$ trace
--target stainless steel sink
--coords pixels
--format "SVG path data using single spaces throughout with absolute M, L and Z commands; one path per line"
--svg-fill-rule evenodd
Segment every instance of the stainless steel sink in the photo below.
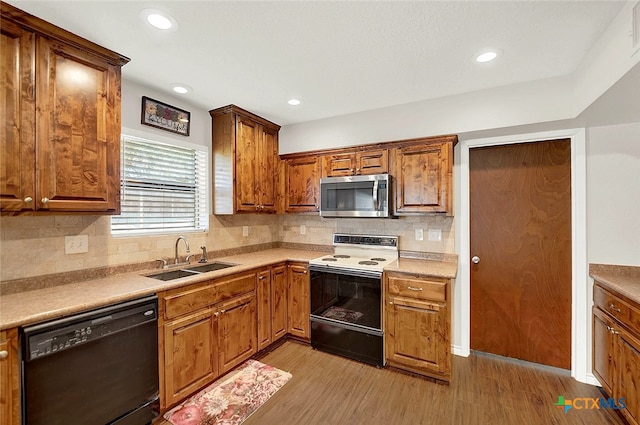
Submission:
M 204 264 L 199 266 L 189 267 L 183 270 L 188 271 L 194 271 L 199 273 L 203 273 L 223 269 L 237 265 L 235 264 L 213 262 L 215 263 Z
M 193 276 L 201 272 L 186 270 L 170 270 L 172 271 L 167 271 L 146 276 L 149 277 L 160 280 L 166 281 L 180 278 L 184 277 Z

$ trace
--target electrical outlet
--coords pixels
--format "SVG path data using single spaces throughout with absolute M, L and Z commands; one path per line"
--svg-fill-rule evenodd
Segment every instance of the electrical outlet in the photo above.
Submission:
M 442 233 L 441 229 L 429 229 L 428 232 L 428 240 L 431 241 L 436 241 L 440 242 L 442 239 Z
M 306 226 L 304 225 L 300 225 L 300 233 L 301 235 L 305 235 L 306 233 Z
M 65 254 L 69 254 L 88 253 L 88 235 L 78 235 L 76 236 L 65 236 Z
M 242 230 L 243 237 L 247 237 L 249 234 L 249 230 L 248 226 L 244 226 L 243 225 Z
M 415 240 L 420 241 L 421 241 L 425 238 L 424 237 L 423 229 L 415 229 Z

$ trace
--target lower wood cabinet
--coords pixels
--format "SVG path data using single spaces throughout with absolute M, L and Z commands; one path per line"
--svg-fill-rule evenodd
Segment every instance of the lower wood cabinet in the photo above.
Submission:
M 395 272 L 385 274 L 385 355 L 388 365 L 447 381 L 450 379 L 451 367 L 450 309 L 448 303 L 450 296 L 450 287 L 448 279 L 433 278 Z
M 306 340 L 310 340 L 310 285 L 308 267 L 307 263 L 291 263 L 288 267 L 288 278 L 289 282 L 288 287 L 288 333 L 296 337 Z
M 626 407 L 619 410 L 629 424 L 640 425 L 640 305 L 610 289 L 603 286 L 596 281 L 594 286 L 593 327 L 593 372 L 605 391 L 608 397 L 615 399 L 618 404 L 623 400 Z
M 0 331 L 0 425 L 17 425 L 21 423 L 20 406 L 20 394 L 18 344 L 18 330 L 15 328 L 4 331 Z
M 258 278 L 256 291 L 257 295 L 257 346 L 259 351 L 269 346 L 272 342 L 272 313 L 271 309 L 272 303 L 271 286 L 272 288 L 271 268 L 267 268 L 258 272 Z
M 218 306 L 219 313 L 218 320 L 219 364 L 220 374 L 224 374 L 257 352 L 256 321 L 256 297 L 254 293 L 250 293 L 245 295 L 223 303 Z
M 273 343 L 286 335 L 288 331 L 288 306 L 287 297 L 288 277 L 286 264 L 281 264 L 272 267 L 271 272 L 271 339 Z

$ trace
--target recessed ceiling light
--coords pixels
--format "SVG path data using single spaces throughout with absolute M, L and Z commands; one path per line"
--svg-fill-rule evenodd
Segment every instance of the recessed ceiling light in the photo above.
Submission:
M 182 94 L 186 94 L 191 92 L 192 90 L 189 86 L 182 84 L 172 84 L 172 89 L 175 93 Z
M 296 106 L 301 104 L 301 101 L 298 99 L 293 98 L 289 100 L 288 99 L 288 104 L 292 106 Z
M 155 28 L 166 31 L 167 30 L 175 31 L 177 28 L 177 21 L 171 16 L 166 13 L 159 10 L 153 9 L 145 9 L 140 13 L 146 21 Z
M 489 50 L 481 53 L 475 56 L 475 61 L 479 63 L 485 63 L 491 61 L 495 59 L 499 56 L 501 52 L 498 50 Z

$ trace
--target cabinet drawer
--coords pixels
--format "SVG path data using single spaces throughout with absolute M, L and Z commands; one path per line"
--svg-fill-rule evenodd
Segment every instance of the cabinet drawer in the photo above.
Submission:
M 594 306 L 607 313 L 636 333 L 640 334 L 640 308 L 635 305 L 631 305 L 617 296 L 615 294 L 596 284 L 594 287 Z
M 435 278 L 420 278 L 411 276 L 393 275 L 387 275 L 387 289 L 389 294 L 412 298 L 439 301 L 446 301 L 446 290 L 447 280 Z
M 163 299 L 166 319 L 170 319 L 228 299 L 255 290 L 256 273 L 253 273 L 212 282 L 204 286 L 188 287 L 184 290 L 180 290 L 170 291 Z

